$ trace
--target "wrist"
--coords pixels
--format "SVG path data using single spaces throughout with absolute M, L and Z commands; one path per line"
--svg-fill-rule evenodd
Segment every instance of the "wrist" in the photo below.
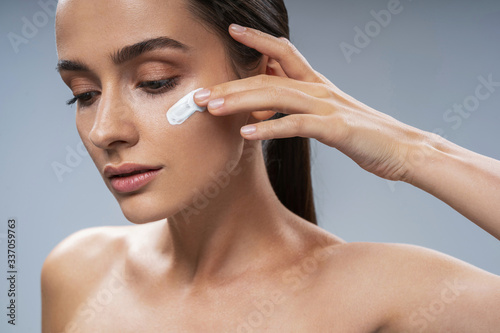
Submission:
M 425 187 L 426 180 L 435 172 L 435 168 L 443 165 L 443 159 L 447 154 L 451 152 L 452 148 L 449 141 L 437 134 L 417 129 L 415 129 L 414 137 L 410 146 L 406 160 L 406 171 L 401 181 L 405 182 L 414 186 L 421 188 Z

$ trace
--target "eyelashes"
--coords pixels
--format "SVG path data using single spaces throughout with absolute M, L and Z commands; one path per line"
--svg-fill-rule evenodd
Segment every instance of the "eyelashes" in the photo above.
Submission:
M 161 80 L 149 81 L 141 82 L 137 87 L 142 89 L 148 96 L 153 97 L 157 96 L 171 90 L 177 86 L 179 77 L 174 77 Z M 77 102 L 79 107 L 86 107 L 91 105 L 95 96 L 99 95 L 99 92 L 93 91 L 76 95 L 65 103 L 70 106 Z
M 97 92 L 86 92 L 88 93 L 84 93 L 77 95 L 75 95 L 74 98 L 71 99 L 66 102 L 67 105 L 71 105 L 77 102 L 78 101 L 81 103 L 79 104 L 84 104 L 88 102 L 93 96 L 97 95 Z

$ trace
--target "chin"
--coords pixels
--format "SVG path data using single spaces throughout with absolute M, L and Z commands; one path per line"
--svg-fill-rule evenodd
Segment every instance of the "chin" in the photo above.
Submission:
M 123 213 L 126 219 L 130 222 L 136 224 L 144 224 L 160 220 L 163 218 L 158 218 L 149 214 L 140 214 L 140 212 L 134 212 L 130 214 L 123 211 Z
M 179 212 L 182 205 L 176 200 L 172 201 L 167 198 L 160 200 L 158 198 L 139 196 L 133 197 L 123 198 L 118 201 L 123 214 L 128 221 L 135 224 L 143 224 L 162 220 Z
M 138 200 L 138 197 L 128 197 L 130 198 L 125 198 L 118 201 L 123 214 L 127 220 L 135 224 L 144 224 L 150 222 L 157 221 L 166 218 L 165 212 L 161 211 L 163 207 L 159 205 L 152 205 L 151 201 L 147 200 Z

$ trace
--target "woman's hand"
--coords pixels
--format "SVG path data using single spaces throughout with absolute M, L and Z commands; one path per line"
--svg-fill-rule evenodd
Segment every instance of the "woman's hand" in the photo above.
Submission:
M 500 240 L 500 210 L 498 206 L 500 199 L 500 161 L 476 153 L 454 144 L 435 134 L 417 129 L 369 107 L 344 93 L 322 75 L 313 69 L 307 61 L 286 38 L 276 38 L 260 31 L 248 28 L 240 32 L 231 28 L 230 33 L 234 39 L 261 52 L 264 56 L 269 58 L 267 73 L 210 87 L 211 94 L 204 99 L 194 99 L 201 106 L 208 106 L 208 111 L 214 115 L 226 115 L 242 112 L 250 112 L 258 120 L 268 119 L 276 112 L 291 114 L 286 117 L 250 125 L 254 132 L 247 131 L 248 126 L 242 127 L 241 134 L 248 140 L 261 140 L 296 136 L 314 138 L 323 143 L 339 150 L 348 156 L 364 169 L 386 179 L 405 181 L 437 197 Z
M 313 138 L 329 146 L 336 148 L 348 156 L 364 169 L 386 179 L 406 181 L 410 176 L 407 160 L 413 149 L 426 139 L 426 133 L 396 120 L 363 104 L 340 90 L 331 82 L 312 68 L 308 62 L 286 38 L 277 38 L 257 30 L 247 28 L 242 32 L 238 32 L 233 29 L 229 29 L 233 38 L 269 57 L 268 71 L 271 75 L 263 74 L 221 84 L 210 88 L 211 95 L 203 100 L 196 97 L 204 93 L 195 94 L 195 100 L 199 106 L 208 106 L 208 111 L 215 116 L 228 115 L 240 112 L 250 112 L 258 120 L 269 119 L 276 111 L 290 116 L 270 121 L 266 121 L 243 127 L 241 133 L 243 137 L 249 140 L 262 140 L 300 136 Z

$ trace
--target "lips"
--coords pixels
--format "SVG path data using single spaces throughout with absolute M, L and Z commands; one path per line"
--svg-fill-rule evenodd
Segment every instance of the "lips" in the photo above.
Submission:
M 145 170 L 140 170 L 129 173 L 114 175 L 115 176 L 111 176 L 111 178 L 116 177 L 126 177 L 137 174 L 144 173 L 150 171 L 152 171 L 152 169 L 143 169 Z
M 117 167 L 110 165 L 106 166 L 103 173 L 110 181 L 111 185 L 117 192 L 124 193 L 136 191 L 138 190 L 153 180 L 160 171 L 161 171 L 162 167 L 148 166 L 128 163 Z
M 158 166 L 153 166 L 143 165 L 131 163 L 126 163 L 119 166 L 107 165 L 104 169 L 103 173 L 105 177 L 110 178 L 116 176 L 120 176 L 122 177 L 149 171 L 154 170 L 158 170 L 162 168 Z

